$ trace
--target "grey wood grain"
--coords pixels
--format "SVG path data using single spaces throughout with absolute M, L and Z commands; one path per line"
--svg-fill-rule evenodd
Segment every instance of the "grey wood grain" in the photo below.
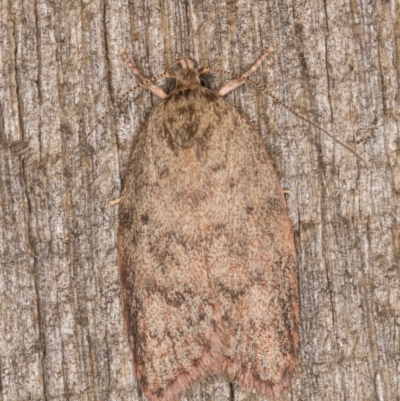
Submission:
M 137 400 L 142 397 L 135 384 L 121 313 L 116 252 L 117 207 L 107 203 L 119 196 L 122 177 L 132 140 L 157 99 L 140 89 L 88 138 L 87 133 L 110 104 L 136 81 L 118 54 L 123 47 L 147 76 L 158 74 L 177 57 L 190 56 L 204 64 L 241 73 L 270 45 L 277 49 L 256 73 L 254 78 L 296 111 L 324 127 L 369 162 L 364 167 L 351 153 L 247 85 L 227 97 L 259 127 L 276 166 L 283 187 L 289 190 L 288 202 L 297 249 L 301 307 L 300 355 L 297 372 L 284 399 L 309 401 L 348 400 L 400 400 L 399 360 L 400 348 L 400 249 L 399 240 L 400 200 L 399 80 L 400 76 L 399 1 L 381 1 L 251 1 L 147 1 L 3 0 L 0 4 L 0 202 L 0 400 Z M 211 400 L 244 400 L 258 398 L 219 380 L 195 386 L 186 399 Z M 220 76 L 213 79 L 215 89 L 229 78 Z

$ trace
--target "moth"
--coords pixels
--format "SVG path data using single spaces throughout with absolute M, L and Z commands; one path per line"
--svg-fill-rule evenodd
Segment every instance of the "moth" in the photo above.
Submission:
M 247 118 L 222 97 L 242 84 L 272 50 L 265 53 L 245 72 L 215 92 L 205 86 L 204 74 L 213 69 L 201 68 L 190 58 L 181 58 L 174 63 L 175 71 L 163 75 L 175 79 L 175 88 L 168 95 L 150 79 L 145 78 L 123 52 L 124 58 L 145 87 L 161 98 L 133 141 L 127 165 L 119 208 L 118 259 L 122 302 L 126 329 L 136 377 L 148 400 L 173 400 L 198 380 L 204 380 L 211 376 L 226 377 L 245 389 L 276 398 L 289 385 L 298 352 L 298 335 L 299 315 L 296 255 L 286 201 L 266 147 L 259 133 Z

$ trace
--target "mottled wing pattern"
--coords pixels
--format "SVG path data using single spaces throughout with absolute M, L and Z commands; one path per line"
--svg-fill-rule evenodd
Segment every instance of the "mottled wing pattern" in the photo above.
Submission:
M 204 89 L 174 94 L 156 106 L 132 148 L 120 207 L 119 248 L 119 262 L 125 320 L 134 361 L 135 374 L 149 399 L 170 399 L 198 378 L 203 378 L 212 373 L 225 374 L 246 388 L 255 389 L 267 394 L 279 394 L 293 369 L 297 345 L 298 306 L 294 248 L 285 200 L 264 144 L 259 134 L 234 107 L 210 91 Z
M 294 370 L 298 347 L 298 326 L 299 316 L 295 249 L 291 233 L 291 227 L 284 195 L 262 138 L 246 117 L 242 116 L 228 103 L 230 112 L 226 119 L 224 134 L 227 142 L 227 171 L 219 185 L 229 189 L 227 222 L 221 223 L 223 227 L 214 239 L 210 256 L 210 269 L 216 290 L 222 305 L 222 320 L 227 323 L 230 342 L 224 355 L 223 365 L 230 378 L 237 381 L 243 388 L 254 389 L 263 394 L 277 396 L 289 383 L 290 375 Z

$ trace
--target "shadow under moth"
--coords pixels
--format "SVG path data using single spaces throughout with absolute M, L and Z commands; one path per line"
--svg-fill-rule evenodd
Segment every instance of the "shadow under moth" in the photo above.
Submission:
M 289 384 L 297 356 L 299 314 L 296 266 L 296 255 L 286 201 L 265 145 L 259 133 L 247 118 L 222 97 L 242 84 L 270 52 L 264 53 L 244 74 L 236 77 L 217 92 L 208 89 L 203 77 L 211 68 L 198 68 L 194 60 L 185 57 L 174 62 L 175 70 L 162 76 L 175 79 L 175 89 L 168 95 L 150 79 L 144 77 L 122 51 L 124 59 L 144 86 L 162 99 L 154 108 L 133 142 L 125 174 L 119 210 L 118 257 L 124 317 L 137 380 L 148 400 L 173 400 L 196 381 L 212 376 L 226 377 L 243 388 L 272 397 L 278 397 Z

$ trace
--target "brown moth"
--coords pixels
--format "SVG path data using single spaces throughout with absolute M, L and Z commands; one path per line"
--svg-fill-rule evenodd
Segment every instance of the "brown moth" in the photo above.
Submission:
M 165 75 L 176 79 L 175 89 L 168 95 L 146 78 L 124 57 L 143 85 L 163 99 L 154 108 L 133 143 L 126 170 L 119 212 L 118 250 L 121 292 L 126 328 L 137 380 L 149 400 L 172 400 L 197 380 L 203 380 L 210 376 L 227 377 L 243 388 L 273 397 L 278 397 L 289 383 L 297 357 L 299 313 L 295 250 L 286 201 L 266 147 L 259 133 L 246 117 L 221 96 L 241 85 L 267 55 L 268 51 L 245 73 L 216 92 L 202 86 L 202 74 L 208 69 L 198 69 L 194 60 L 189 58 L 177 60 L 178 72 Z

